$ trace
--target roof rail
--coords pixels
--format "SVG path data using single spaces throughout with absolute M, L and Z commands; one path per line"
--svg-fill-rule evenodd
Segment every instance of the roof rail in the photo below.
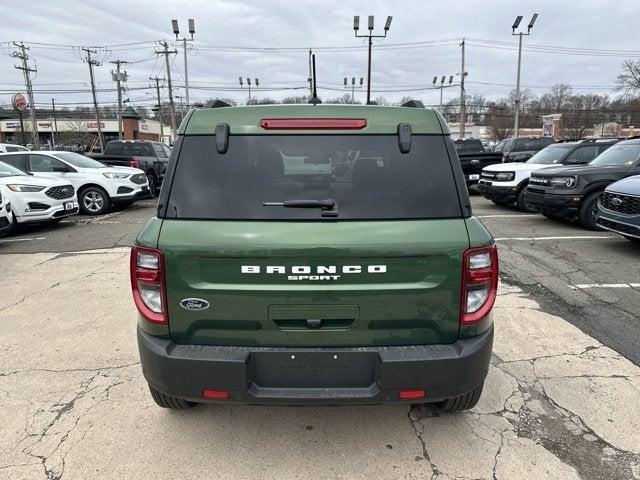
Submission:
M 232 105 L 226 102 L 219 99 L 215 99 L 217 100 L 207 102 L 206 107 L 207 108 L 216 108 L 227 107 L 231 107 Z
M 420 108 L 425 108 L 423 103 L 419 100 L 416 100 L 412 99 L 400 105 L 403 107 Z

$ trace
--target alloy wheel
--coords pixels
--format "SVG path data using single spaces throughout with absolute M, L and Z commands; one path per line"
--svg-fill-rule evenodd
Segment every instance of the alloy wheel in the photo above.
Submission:
M 104 199 L 102 195 L 98 192 L 94 191 L 89 191 L 84 195 L 83 200 L 83 204 L 86 209 L 94 213 L 99 212 L 103 208 L 104 204 Z

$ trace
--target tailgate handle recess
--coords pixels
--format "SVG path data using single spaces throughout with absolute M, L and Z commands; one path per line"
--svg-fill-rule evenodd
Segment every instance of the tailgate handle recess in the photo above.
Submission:
M 307 328 L 312 329 L 318 329 L 322 327 L 322 319 L 308 319 L 306 320 L 307 326 Z

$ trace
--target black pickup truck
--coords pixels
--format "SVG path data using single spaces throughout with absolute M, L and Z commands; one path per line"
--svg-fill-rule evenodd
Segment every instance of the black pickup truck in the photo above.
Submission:
M 502 153 L 496 152 L 486 151 L 481 141 L 477 139 L 457 139 L 454 143 L 466 181 L 468 186 L 478 183 L 482 169 L 485 167 L 502 162 Z
M 153 196 L 158 193 L 163 181 L 171 150 L 165 143 L 145 140 L 114 140 L 107 143 L 103 154 L 88 155 L 92 158 L 104 164 L 111 166 L 127 166 L 141 169 L 145 172 L 148 178 L 150 190 Z

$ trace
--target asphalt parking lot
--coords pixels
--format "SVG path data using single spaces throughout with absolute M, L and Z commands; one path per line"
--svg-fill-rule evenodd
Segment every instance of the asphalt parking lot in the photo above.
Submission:
M 475 212 L 492 232 L 500 248 L 502 285 L 495 311 L 496 335 L 492 365 L 480 403 L 470 412 L 443 416 L 431 407 L 388 406 L 319 408 L 202 406 L 182 412 L 160 410 L 150 398 L 138 364 L 134 330 L 135 309 L 129 295 L 127 248 L 145 221 L 154 213 L 154 201 L 146 201 L 101 217 L 74 217 L 54 227 L 32 228 L 0 241 L 0 311 L 3 351 L 0 366 L 0 479 L 166 478 L 367 478 L 640 479 L 640 276 L 640 247 L 608 232 L 589 232 L 576 226 L 496 206 L 478 196 L 471 197 Z

